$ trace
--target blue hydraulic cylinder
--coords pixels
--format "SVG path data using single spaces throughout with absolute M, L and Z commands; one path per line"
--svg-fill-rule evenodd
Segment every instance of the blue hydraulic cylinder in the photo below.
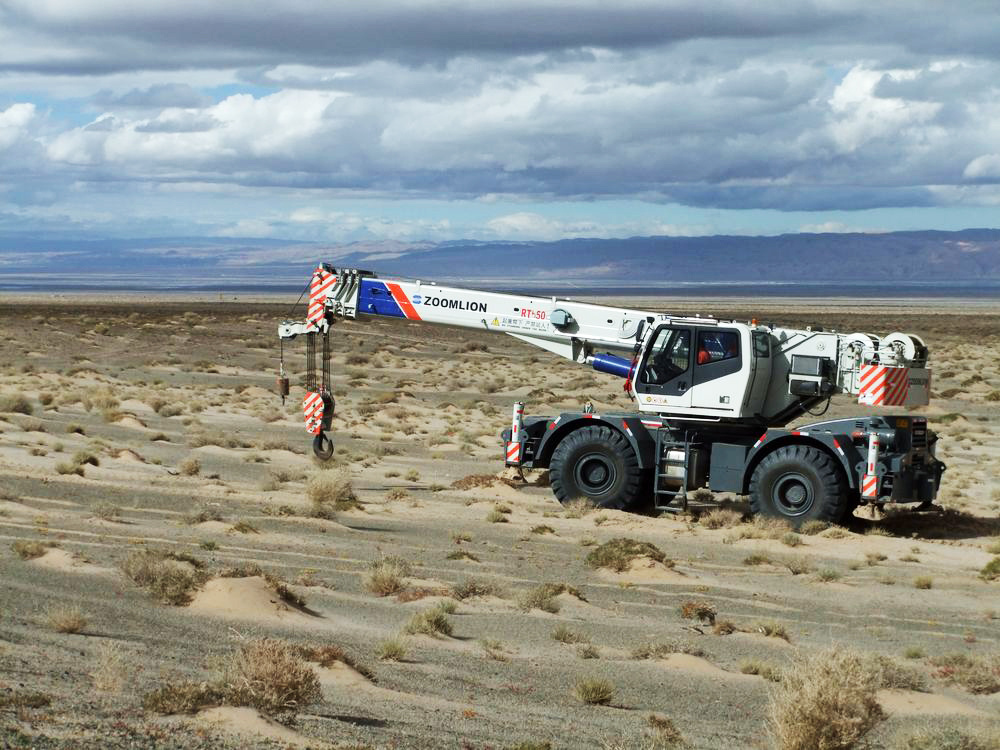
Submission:
M 627 378 L 632 366 L 632 361 L 607 353 L 594 354 L 591 363 L 594 370 L 618 376 L 623 378 Z

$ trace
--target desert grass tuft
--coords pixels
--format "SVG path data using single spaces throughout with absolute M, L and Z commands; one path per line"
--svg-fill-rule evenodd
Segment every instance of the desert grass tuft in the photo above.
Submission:
M 565 625 L 559 625 L 552 631 L 551 636 L 552 639 L 565 644 L 577 644 L 590 642 L 586 635 L 573 630 Z
M 406 579 L 411 573 L 411 565 L 405 560 L 395 556 L 384 556 L 374 559 L 369 567 L 369 572 L 365 579 L 364 584 L 366 590 L 379 596 L 387 596 L 398 593 L 406 587 Z
M 608 680 L 600 678 L 581 679 L 576 685 L 574 689 L 574 696 L 582 703 L 593 705 L 607 705 L 614 699 L 615 693 L 614 685 Z
M 113 641 L 106 641 L 98 646 L 97 663 L 94 669 L 90 674 L 94 687 L 97 691 L 105 693 L 120 693 L 128 680 L 132 667 L 120 643 Z
M 403 630 L 408 634 L 425 634 L 433 637 L 446 636 L 451 636 L 453 632 L 453 627 L 445 612 L 437 606 L 428 610 L 416 613 L 407 624 Z
M 709 529 L 729 528 L 743 523 L 743 518 L 741 514 L 731 509 L 724 509 L 720 508 L 711 511 L 699 517 L 698 521 L 699 525 Z
M 56 605 L 48 610 L 46 614 L 47 620 L 52 629 L 60 633 L 73 634 L 80 633 L 88 625 L 88 620 L 80 607 L 73 605 Z
M 314 512 L 327 513 L 331 511 L 344 511 L 362 507 L 355 492 L 350 474 L 345 470 L 324 470 L 314 474 L 308 481 L 306 487 L 306 494 L 313 506 Z
M 759 676 L 771 682 L 780 682 L 782 678 L 782 674 L 781 670 L 768 663 L 757 660 L 748 660 L 741 663 L 740 668 L 740 673 Z
M 380 643 L 376 651 L 377 658 L 382 661 L 391 661 L 396 662 L 401 661 L 406 658 L 407 651 L 405 643 L 401 638 L 391 638 Z
M 121 564 L 122 571 L 136 584 L 150 591 L 156 598 L 165 603 L 177 606 L 189 603 L 194 590 L 207 580 L 207 574 L 201 569 L 202 564 L 194 558 L 173 553 L 154 550 L 135 550 L 129 554 Z

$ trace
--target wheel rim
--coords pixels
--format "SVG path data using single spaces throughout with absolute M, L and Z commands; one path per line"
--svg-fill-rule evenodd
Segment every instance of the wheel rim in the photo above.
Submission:
M 576 464 L 574 473 L 577 486 L 587 495 L 592 496 L 604 494 L 613 487 L 617 479 L 617 469 L 607 456 L 597 453 L 589 453 L 581 458 Z
M 800 516 L 808 512 L 812 507 L 815 501 L 815 496 L 810 480 L 802 474 L 797 472 L 790 472 L 782 475 L 776 480 L 772 488 L 772 501 L 777 510 L 787 516 Z

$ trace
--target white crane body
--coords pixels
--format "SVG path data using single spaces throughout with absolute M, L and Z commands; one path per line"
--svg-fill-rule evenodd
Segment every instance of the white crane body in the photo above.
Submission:
M 686 505 L 687 492 L 698 487 L 741 492 L 765 494 L 754 509 L 799 523 L 813 517 L 831 520 L 859 502 L 932 502 L 945 466 L 933 457 L 934 437 L 922 417 L 874 417 L 826 422 L 791 432 L 779 428 L 838 393 L 854 394 L 860 403 L 881 408 L 927 405 L 931 388 L 927 346 L 916 334 L 842 333 L 649 312 L 550 297 L 483 291 L 412 280 L 379 278 L 371 272 L 320 265 L 313 273 L 306 321 L 281 323 L 279 337 L 322 336 L 326 348 L 332 317 L 386 316 L 504 333 L 581 364 L 625 378 L 625 389 L 635 402 L 639 414 L 597 415 L 585 413 L 526 419 L 518 404 L 504 445 L 507 465 L 550 469 L 556 495 L 574 492 L 610 507 L 634 507 L 648 493 L 660 507 L 671 509 L 675 499 Z M 322 384 L 312 383 L 303 405 L 308 428 L 315 436 L 318 456 L 333 449 L 323 432 L 330 427 L 329 373 Z M 888 444 L 907 449 L 887 464 Z M 871 448 L 870 434 L 880 439 Z

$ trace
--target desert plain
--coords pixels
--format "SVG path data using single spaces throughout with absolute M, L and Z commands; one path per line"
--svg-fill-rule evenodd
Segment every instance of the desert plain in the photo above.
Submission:
M 384 319 L 339 321 L 331 333 L 335 455 L 328 463 L 315 461 L 301 416 L 304 345 L 295 341 L 284 348 L 293 391 L 285 405 L 275 393 L 278 321 L 305 315 L 292 299 L 63 296 L 0 298 L 0 746 L 29 748 L 347 747 L 352 748 L 794 748 L 781 728 L 850 693 L 824 688 L 820 662 L 857 670 L 859 741 L 885 748 L 1000 748 L 1000 304 L 995 301 L 836 301 L 725 299 L 617 300 L 629 306 L 880 333 L 900 330 L 921 334 L 931 350 L 934 399 L 922 412 L 939 435 L 938 456 L 948 464 L 936 508 L 918 513 L 904 507 L 874 513 L 862 507 L 844 526 L 791 529 L 750 519 L 744 498 L 700 492 L 686 514 L 631 514 L 557 503 L 541 471 L 521 477 L 503 469 L 498 437 L 518 399 L 530 414 L 557 414 L 591 401 L 599 411 L 629 409 L 620 380 L 559 359 L 506 336 Z M 825 417 L 867 413 L 848 397 L 836 397 Z

